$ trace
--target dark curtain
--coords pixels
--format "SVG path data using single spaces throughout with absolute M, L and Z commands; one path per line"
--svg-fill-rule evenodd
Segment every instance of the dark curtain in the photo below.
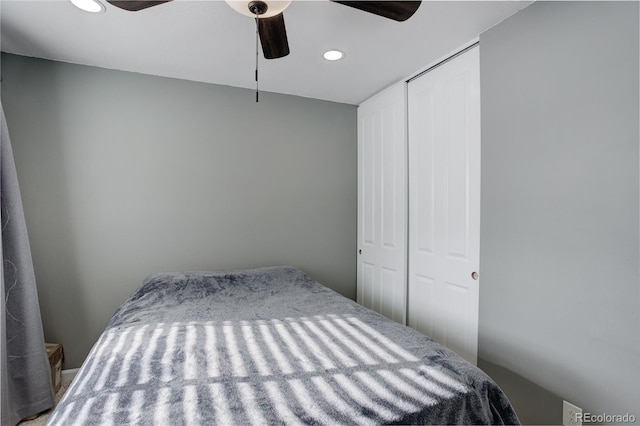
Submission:
M 4 112 L 0 103 L 0 137 L 1 141 L 0 154 L 1 241 L 0 250 L 2 256 L 0 289 L 2 300 L 0 311 L 0 369 L 1 401 L 0 413 L 2 425 L 15 425 L 22 419 L 38 413 L 53 406 L 54 396 L 51 383 L 50 370 L 44 343 L 43 331 L 31 254 L 12 150 Z

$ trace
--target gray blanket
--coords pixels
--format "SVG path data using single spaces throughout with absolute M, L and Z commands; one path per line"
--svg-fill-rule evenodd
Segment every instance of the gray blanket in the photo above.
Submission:
M 116 312 L 50 419 L 52 425 L 85 424 L 236 425 L 269 424 L 518 424 L 518 419 L 504 394 L 487 375 L 458 356 L 420 333 L 394 322 L 349 300 L 316 282 L 299 270 L 291 267 L 271 267 L 242 271 L 157 274 L 148 278 Z

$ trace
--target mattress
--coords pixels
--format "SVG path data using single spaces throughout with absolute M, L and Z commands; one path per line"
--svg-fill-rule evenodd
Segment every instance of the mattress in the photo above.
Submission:
M 135 424 L 181 425 L 346 424 L 518 424 L 518 419 L 506 396 L 491 378 L 453 352 L 420 333 L 359 305 L 318 283 L 296 268 L 284 266 L 223 272 L 162 273 L 149 276 L 117 310 L 50 418 L 50 425 Z

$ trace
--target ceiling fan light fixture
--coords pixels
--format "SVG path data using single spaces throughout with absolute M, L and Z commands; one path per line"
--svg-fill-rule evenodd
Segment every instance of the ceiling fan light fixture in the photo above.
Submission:
M 70 0 L 75 6 L 84 11 L 91 13 L 102 13 L 106 10 L 103 4 L 96 0 Z
M 345 57 L 345 53 L 339 50 L 333 49 L 325 52 L 324 52 L 323 56 L 325 60 L 332 61 L 336 61 L 344 58 Z
M 266 4 L 267 8 L 266 13 L 260 14 L 260 18 L 269 18 L 281 13 L 291 4 L 291 0 L 264 0 L 260 3 Z M 226 3 L 232 8 L 243 15 L 253 18 L 257 15 L 251 11 L 250 4 L 254 1 L 236 0 L 225 0 Z

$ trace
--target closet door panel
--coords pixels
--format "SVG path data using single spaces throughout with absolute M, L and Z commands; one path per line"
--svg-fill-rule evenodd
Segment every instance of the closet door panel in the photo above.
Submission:
M 480 186 L 480 104 L 479 81 L 479 49 L 475 47 L 410 82 L 408 87 L 409 159 L 409 264 L 408 281 L 409 302 L 408 323 L 458 353 L 472 363 L 476 362 L 477 348 L 479 288 L 478 273 L 479 262 Z
M 480 160 L 475 158 L 472 143 L 476 135 L 468 134 L 474 130 L 470 125 L 469 121 L 470 109 L 469 102 L 474 100 L 467 89 L 472 83 L 470 74 L 464 74 L 445 83 L 446 115 L 447 123 L 444 138 L 446 145 L 446 163 L 445 185 L 443 195 L 445 213 L 443 218 L 446 222 L 445 244 L 447 256 L 460 259 L 469 260 L 469 248 L 471 237 L 471 214 L 473 209 L 471 197 L 472 197 L 471 178 L 470 174 L 474 172 L 473 161 Z
M 408 317 L 408 325 L 441 342 L 440 337 L 435 334 L 438 330 L 434 325 L 434 321 L 438 316 L 439 305 L 436 303 L 435 292 L 436 275 L 434 269 L 437 265 L 436 253 L 438 245 L 436 229 L 436 176 L 438 168 L 436 146 L 438 127 L 434 124 L 443 118 L 438 114 L 437 95 L 435 87 L 430 86 L 415 88 L 411 91 L 410 110 L 413 116 L 418 116 L 419 119 L 411 121 L 409 127 L 410 142 L 409 179 L 409 197 L 410 215 L 409 228 L 410 260 L 409 279 L 411 283 L 409 292 Z M 420 143 L 414 143 L 418 134 Z
M 404 172 L 403 165 L 405 160 L 401 159 L 399 164 L 398 154 L 404 155 L 403 151 L 398 153 L 398 143 L 404 145 L 404 141 L 399 141 L 399 131 L 398 126 L 403 126 L 403 114 L 398 110 L 399 106 L 395 103 L 386 106 L 382 109 L 380 149 L 380 155 L 381 214 L 382 247 L 392 250 L 397 250 L 399 241 L 406 241 L 403 235 L 405 231 L 397 226 L 400 215 L 406 214 L 404 207 L 397 204 L 405 198 L 397 191 L 406 190 L 404 185 L 399 185 L 398 180 L 403 178 Z
M 405 85 L 399 84 L 364 102 L 358 109 L 358 249 L 358 281 L 357 302 L 401 323 L 405 323 L 406 311 L 406 208 L 407 199 L 406 156 L 406 128 Z
M 426 257 L 431 256 L 435 253 L 435 174 L 436 170 L 435 141 L 435 128 L 434 124 L 439 117 L 435 117 L 436 110 L 434 104 L 435 93 L 431 88 L 418 92 L 414 97 L 414 105 L 420 118 L 418 122 L 412 124 L 412 131 L 417 132 L 421 135 L 421 143 L 414 146 L 412 155 L 417 156 L 420 160 L 420 169 L 412 170 L 410 204 L 413 209 L 413 216 L 421 219 L 412 223 L 410 232 L 414 235 L 415 251 Z
M 412 277 L 412 284 L 411 291 L 408 303 L 408 308 L 410 315 L 408 315 L 408 325 L 412 328 L 416 329 L 438 341 L 440 337 L 435 334 L 436 330 L 434 327 L 435 310 L 438 306 L 434 304 L 434 278 L 419 274 L 414 274 Z
M 359 186 L 359 196 L 361 197 L 362 211 L 359 215 L 359 227 L 361 231 L 361 240 L 362 246 L 375 247 L 376 241 L 376 219 L 378 215 L 376 211 L 377 206 L 376 199 L 376 179 L 377 159 L 375 154 L 377 142 L 375 135 L 377 125 L 378 117 L 372 115 L 363 117 L 360 124 L 362 135 L 362 140 L 368 142 L 360 144 L 362 149 L 359 149 L 360 161 Z

